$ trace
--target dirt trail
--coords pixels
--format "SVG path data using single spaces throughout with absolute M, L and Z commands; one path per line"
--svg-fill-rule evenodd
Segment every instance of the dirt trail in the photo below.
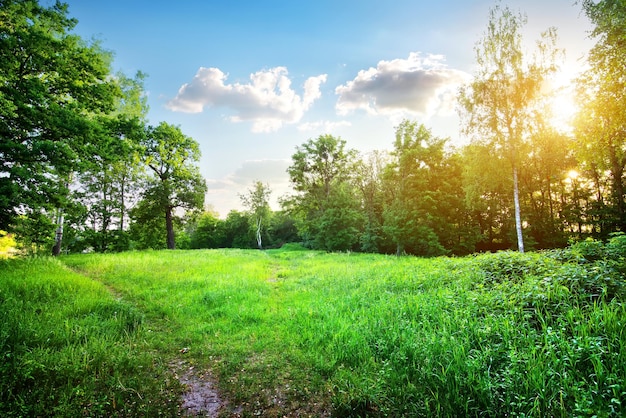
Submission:
M 215 387 L 214 380 L 209 372 L 198 371 L 183 360 L 179 360 L 171 365 L 177 379 L 186 387 L 186 391 L 182 394 L 182 403 L 181 407 L 183 411 L 187 416 L 202 417 L 218 417 L 224 403 Z
M 209 371 L 201 371 L 197 370 L 185 360 L 180 359 L 170 362 L 170 370 L 174 373 L 174 377 L 187 388 L 182 395 L 182 400 L 181 409 L 184 416 L 218 418 L 221 411 L 222 413 L 227 404 L 220 396 L 216 388 L 215 380 Z M 119 301 L 123 300 L 122 293 L 110 285 L 103 283 L 115 300 Z M 72 270 L 87 277 L 92 277 L 77 269 Z M 187 353 L 188 347 L 180 350 L 181 354 Z M 235 416 L 239 415 L 237 412 Z

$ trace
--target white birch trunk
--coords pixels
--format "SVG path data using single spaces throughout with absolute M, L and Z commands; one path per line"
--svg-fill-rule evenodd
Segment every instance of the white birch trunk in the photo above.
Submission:
M 256 227 L 256 234 L 257 244 L 259 249 L 262 249 L 262 238 L 261 234 L 262 226 L 262 219 L 260 216 L 257 218 Z
M 524 246 L 522 230 L 521 213 L 519 197 L 519 193 L 518 178 L 517 168 L 515 166 L 513 169 L 514 197 L 515 217 L 518 246 L 519 253 L 524 253 Z
M 53 256 L 57 256 L 60 254 L 61 250 L 63 234 L 64 212 L 59 208 L 57 218 L 57 227 L 55 237 L 55 243 L 53 247 L 52 254 Z

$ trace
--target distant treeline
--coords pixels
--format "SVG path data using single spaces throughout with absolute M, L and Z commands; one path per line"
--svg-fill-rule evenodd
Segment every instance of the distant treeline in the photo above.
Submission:
M 231 211 L 225 220 L 204 209 L 205 182 L 199 171 L 199 144 L 168 123 L 149 126 L 142 72 L 131 78 L 111 70 L 111 54 L 71 33 L 76 23 L 62 2 L 46 7 L 33 0 L 3 0 L 0 38 L 0 230 L 7 231 L 24 251 L 67 252 L 96 251 L 103 252 L 150 248 L 271 248 L 290 242 L 321 250 L 378 252 L 426 256 L 467 254 L 482 250 L 555 248 L 586 237 L 606 239 L 613 233 L 626 230 L 625 176 L 626 158 L 626 47 L 623 41 L 626 30 L 626 11 L 609 0 L 581 2 L 584 11 L 596 27 L 591 36 L 597 41 L 588 58 L 589 69 L 577 80 L 579 111 L 569 132 L 559 131 L 553 126 L 544 83 L 557 68 L 556 32 L 547 30 L 532 61 L 527 60 L 521 47 L 521 31 L 525 18 L 497 5 L 492 11 L 488 30 L 475 49 L 479 69 L 473 80 L 459 91 L 458 101 L 463 131 L 471 142 L 456 147 L 417 122 L 404 120 L 389 139 L 392 149 L 363 155 L 348 147 L 344 139 L 322 134 L 296 148 L 288 172 L 294 191 L 281 199 L 281 211 L 269 210 L 270 186 L 256 181 L 242 200 L 245 211 Z

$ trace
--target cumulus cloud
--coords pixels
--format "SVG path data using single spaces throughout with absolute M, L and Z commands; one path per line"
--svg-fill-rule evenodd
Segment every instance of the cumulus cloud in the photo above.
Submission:
M 310 77 L 304 82 L 302 95 L 298 95 L 291 87 L 291 80 L 285 67 L 277 67 L 251 74 L 249 83 L 227 83 L 228 75 L 217 68 L 209 68 L 201 67 L 192 80 L 181 87 L 175 97 L 167 103 L 167 107 L 174 111 L 192 113 L 201 113 L 205 107 L 224 107 L 232 109 L 235 113 L 230 119 L 235 122 L 247 121 L 252 122 L 252 132 L 270 132 L 279 129 L 283 124 L 299 122 L 312 103 L 321 96 L 320 86 L 328 79 L 326 74 Z
M 258 180 L 267 183 L 281 183 L 288 180 L 287 169 L 291 163 L 291 160 L 283 159 L 265 159 L 263 160 L 249 160 L 244 162 L 230 177 L 234 183 L 246 186 L 247 187 L 251 185 L 253 181 Z
M 372 114 L 396 115 L 400 113 L 408 113 L 427 118 L 436 114 L 445 114 L 451 112 L 455 98 L 455 92 L 460 85 L 468 80 L 469 74 L 462 71 L 449 68 L 444 62 L 444 57 L 440 55 L 433 55 L 423 56 L 419 53 L 411 53 L 407 59 L 397 59 L 389 61 L 380 61 L 375 68 L 371 67 L 366 70 L 361 70 L 354 79 L 336 88 L 335 92 L 339 97 L 336 104 L 337 113 L 344 115 L 360 109 Z

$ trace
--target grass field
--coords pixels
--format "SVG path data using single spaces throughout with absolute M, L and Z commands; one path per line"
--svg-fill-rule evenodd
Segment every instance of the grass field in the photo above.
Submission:
M 42 259 L 8 260 L 0 263 L 0 345 L 2 349 L 0 413 L 4 416 L 177 416 L 183 387 L 173 376 L 181 365 L 215 382 L 224 401 L 223 416 L 626 416 L 625 237 L 620 235 L 608 244 L 586 242 L 567 250 L 536 254 L 498 253 L 465 258 L 424 259 L 362 254 L 330 254 L 289 248 L 262 252 L 249 250 L 165 251 L 63 256 L 60 260 Z

